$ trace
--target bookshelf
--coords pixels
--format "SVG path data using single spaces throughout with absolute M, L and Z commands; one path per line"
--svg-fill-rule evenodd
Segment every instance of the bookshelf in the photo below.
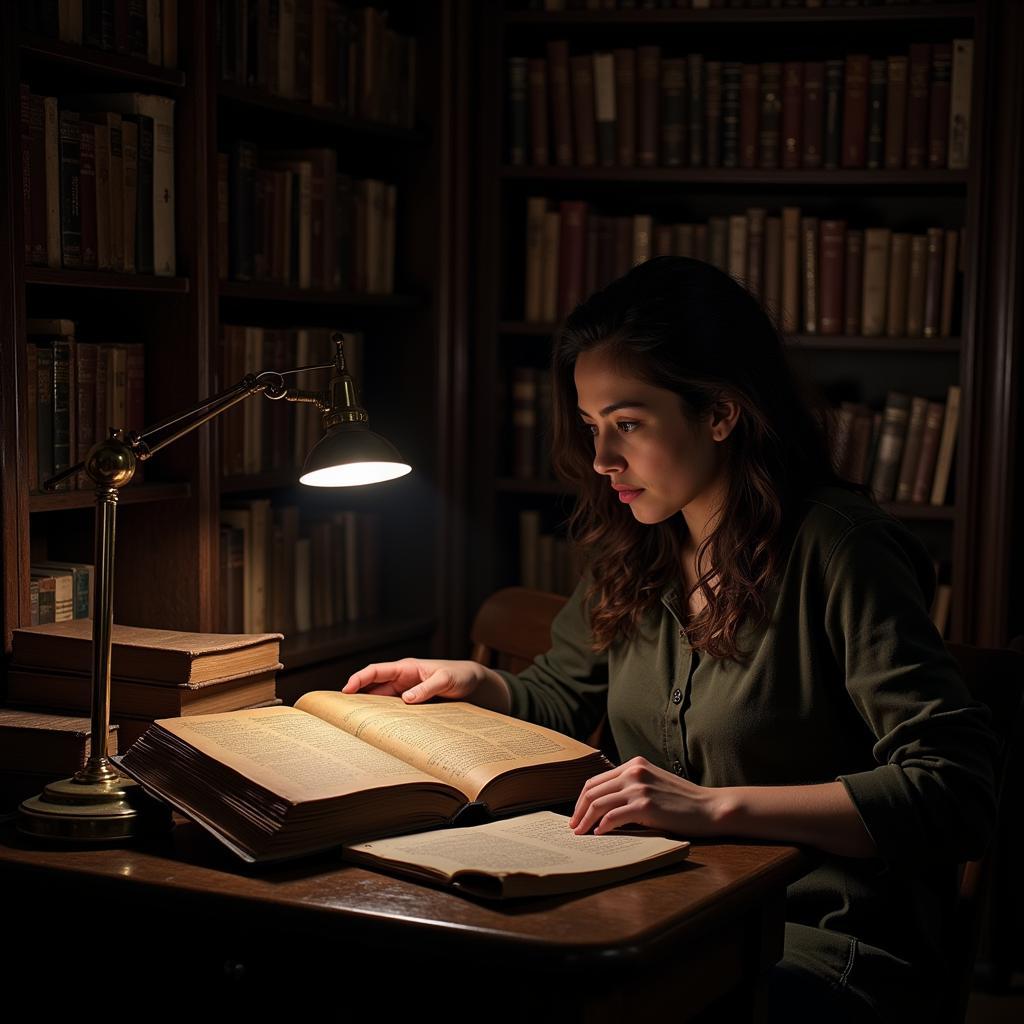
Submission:
M 92 562 L 93 496 L 88 489 L 52 493 L 29 492 L 26 321 L 34 317 L 71 319 L 81 340 L 144 343 L 145 356 L 145 423 L 127 423 L 133 430 L 181 410 L 234 381 L 221 381 L 220 339 L 223 326 L 361 331 L 365 340 L 362 396 L 372 428 L 390 439 L 413 465 L 413 474 L 358 493 L 303 488 L 290 468 L 239 476 L 225 476 L 220 432 L 236 409 L 147 462 L 143 479 L 126 487 L 119 502 L 115 622 L 190 630 L 221 630 L 220 513 L 222 502 L 257 497 L 297 505 L 302 516 L 328 516 L 340 510 L 379 516 L 379 559 L 373 570 L 379 592 L 378 614 L 286 636 L 277 693 L 288 703 L 310 688 L 336 686 L 345 674 L 369 662 L 411 655 L 440 656 L 449 621 L 448 581 L 439 570 L 442 548 L 451 543 L 447 484 L 454 441 L 440 403 L 454 388 L 455 361 L 444 357 L 455 335 L 442 332 L 458 294 L 441 247 L 451 248 L 449 219 L 462 207 L 452 190 L 453 75 L 465 62 L 456 55 L 457 4 L 390 3 L 386 7 L 387 26 L 417 41 L 415 107 L 408 127 L 372 120 L 221 79 L 222 11 L 243 5 L 177 0 L 178 58 L 174 67 L 162 67 L 132 56 L 50 38 L 19 25 L 19 4 L 0 7 L 3 65 L 0 80 L 5 135 L 0 183 L 4 206 L 0 220 L 0 359 L 5 382 L 0 407 L 4 485 L 1 497 L 4 649 L 9 652 L 12 628 L 30 623 L 29 564 L 47 558 Z M 175 270 L 171 277 L 26 264 L 18 90 L 21 82 L 40 95 L 140 92 L 174 100 Z M 393 288 L 386 294 L 219 277 L 217 156 L 240 138 L 273 149 L 332 148 L 340 171 L 393 183 L 397 194 Z M 312 385 L 326 386 L 326 371 Z M 306 9 L 327 9 L 315 0 Z
M 850 227 L 888 227 L 892 232 L 924 233 L 929 226 L 964 227 L 952 329 L 937 336 L 804 332 L 802 323 L 784 336 L 796 364 L 831 403 L 859 400 L 880 411 L 890 390 L 942 400 L 951 384 L 961 388 L 960 420 L 950 485 L 944 503 L 888 501 L 884 505 L 923 539 L 953 591 L 946 639 L 977 644 L 1006 644 L 1014 614 L 1007 573 L 1015 543 L 1012 531 L 1013 475 L 1020 457 L 1013 443 L 1018 424 L 1016 386 L 1007 382 L 1008 367 L 1019 365 L 1019 303 L 1015 304 L 1013 273 L 992 254 L 1019 250 L 1020 208 L 1020 144 L 1009 140 L 1019 135 L 1021 80 L 1016 54 L 1024 40 L 1024 20 L 1014 5 L 1000 2 L 806 6 L 785 2 L 737 5 L 713 2 L 703 10 L 684 3 L 630 5 L 567 3 L 558 12 L 541 3 L 507 1 L 480 13 L 480 97 L 477 172 L 480 207 L 475 245 L 495 257 L 478 261 L 476 319 L 478 337 L 475 472 L 484 481 L 471 514 L 486 526 L 469 584 L 475 598 L 521 581 L 520 513 L 539 514 L 542 532 L 562 536 L 573 498 L 549 472 L 537 479 L 514 473 L 513 385 L 517 368 L 532 368 L 544 376 L 558 319 L 525 318 L 527 202 L 541 196 L 553 212 L 565 201 L 586 202 L 586 215 L 650 215 L 653 224 L 704 223 L 759 207 L 776 216 L 784 206 L 799 207 L 802 216 L 845 220 Z M 862 53 L 876 59 L 907 53 L 912 43 L 943 43 L 972 38 L 970 157 L 967 169 L 887 167 L 772 166 L 707 166 L 707 154 L 692 167 L 684 145 L 681 165 L 624 166 L 620 159 L 602 161 L 599 137 L 596 162 L 581 166 L 572 58 L 657 45 L 660 59 L 700 54 L 702 60 L 756 64 L 831 60 Z M 567 42 L 573 161 L 559 163 L 551 91 L 551 43 Z M 509 58 L 526 58 L 524 157 L 512 162 Z M 531 62 L 545 62 L 548 163 L 533 161 Z M 538 394 L 537 431 L 544 430 L 543 391 Z M 659 158 L 664 156 L 664 137 L 657 123 Z

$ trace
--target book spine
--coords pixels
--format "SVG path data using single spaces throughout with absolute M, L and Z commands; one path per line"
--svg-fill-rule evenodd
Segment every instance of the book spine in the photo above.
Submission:
M 61 258 L 64 267 L 76 269 L 82 267 L 81 246 L 80 168 L 80 142 L 79 113 L 62 109 L 59 114 L 60 136 L 60 206 Z

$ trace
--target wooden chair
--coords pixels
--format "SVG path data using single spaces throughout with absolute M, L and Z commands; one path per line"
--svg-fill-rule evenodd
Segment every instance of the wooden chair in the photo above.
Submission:
M 996 834 L 985 853 L 979 859 L 961 864 L 958 899 L 952 928 L 947 943 L 947 988 L 938 1004 L 947 1021 L 960 1024 L 964 1021 L 973 981 L 974 968 L 983 921 L 985 904 L 997 851 L 1003 844 L 998 840 L 1006 834 L 1012 808 L 1006 802 L 1007 768 L 1011 758 L 1015 725 L 1019 726 L 1024 688 L 1024 654 L 1015 649 L 979 648 L 964 645 L 948 644 L 948 649 L 958 664 L 973 697 L 990 707 L 994 727 L 1000 742 L 995 771 L 998 813 Z
M 534 657 L 551 649 L 551 622 L 567 601 L 565 596 L 532 588 L 508 587 L 495 592 L 479 608 L 471 629 L 471 658 L 483 665 L 518 673 L 532 663 Z M 605 730 L 606 714 L 585 742 L 611 756 L 615 753 L 610 733 Z

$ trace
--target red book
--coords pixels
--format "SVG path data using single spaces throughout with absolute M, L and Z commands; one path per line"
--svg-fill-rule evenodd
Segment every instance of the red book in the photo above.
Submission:
M 658 166 L 658 134 L 660 122 L 659 102 L 660 82 L 660 48 L 656 46 L 642 46 L 637 49 L 637 162 L 638 166 Z
M 821 335 L 837 335 L 842 333 L 844 325 L 844 294 L 845 274 L 844 267 L 846 222 L 842 220 L 824 220 L 820 221 L 819 264 L 819 322 Z
M 927 43 L 919 43 L 910 45 L 908 95 L 907 104 L 905 166 L 911 170 L 919 170 L 925 167 L 929 120 L 929 82 L 931 67 L 931 45 Z
M 549 95 L 555 150 L 555 163 L 559 166 L 573 166 L 573 154 L 572 116 L 570 94 L 568 41 L 564 40 L 552 40 L 547 43 L 547 72 Z
M 787 169 L 795 169 L 801 167 L 803 106 L 803 64 L 797 61 L 783 63 L 782 88 L 782 168 Z
M 846 56 L 844 81 L 841 166 L 845 168 L 862 168 L 866 166 L 866 147 L 868 106 L 867 97 L 869 58 L 867 54 L 850 54 Z
M 824 93 L 824 61 L 809 61 L 804 64 L 803 99 L 802 166 L 806 168 L 817 168 L 822 166 L 823 157 Z
M 559 243 L 559 288 L 558 307 L 560 316 L 564 316 L 571 312 L 584 297 L 584 285 L 586 273 L 585 245 L 586 241 L 587 202 L 577 200 L 565 200 L 560 203 L 561 236 Z

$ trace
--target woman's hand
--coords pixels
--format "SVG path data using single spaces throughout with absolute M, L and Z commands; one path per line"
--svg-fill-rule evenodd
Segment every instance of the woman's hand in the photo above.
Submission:
M 611 770 L 593 777 L 584 784 L 569 825 L 576 834 L 587 834 L 593 826 L 594 834 L 604 834 L 629 822 L 686 836 L 718 835 L 719 790 L 699 786 L 653 764 L 640 755 Z
M 477 705 L 508 714 L 511 706 L 511 695 L 506 683 L 497 673 L 474 661 L 452 661 L 414 658 L 408 657 L 397 661 L 371 664 L 352 674 L 342 688 L 342 693 L 356 693 L 361 691 L 371 694 L 402 697 L 407 704 L 422 703 L 435 696 L 453 700 L 466 700 Z

